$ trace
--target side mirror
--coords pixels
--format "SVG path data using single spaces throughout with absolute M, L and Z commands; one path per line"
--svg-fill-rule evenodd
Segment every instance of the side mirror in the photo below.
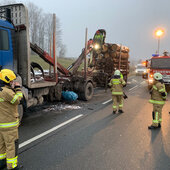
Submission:
M 143 73 L 142 75 L 143 79 L 148 79 L 148 73 Z

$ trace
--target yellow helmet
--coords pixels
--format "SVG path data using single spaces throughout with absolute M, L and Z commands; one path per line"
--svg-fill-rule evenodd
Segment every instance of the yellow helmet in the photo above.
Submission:
M 10 83 L 10 81 L 14 81 L 12 80 L 16 79 L 16 75 L 15 74 L 12 70 L 8 69 L 2 69 L 0 72 L 0 80 L 4 81 L 6 83 Z

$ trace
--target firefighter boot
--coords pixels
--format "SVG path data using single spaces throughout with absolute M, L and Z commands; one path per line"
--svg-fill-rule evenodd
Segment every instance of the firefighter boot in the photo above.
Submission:
M 150 130 L 154 129 L 157 129 L 158 127 L 152 125 L 147 127 L 149 128 L 147 129 L 152 129 Z
M 116 111 L 111 112 L 114 114 L 116 114 Z
M 161 128 L 161 123 L 159 123 L 158 126 L 158 128 Z
M 7 159 L 4 159 L 0 160 L 0 169 L 2 169 L 6 167 L 7 167 L 6 160 Z
M 119 109 L 118 112 L 119 113 L 124 113 L 124 111 Z
M 21 170 L 23 167 L 23 165 L 18 165 L 18 166 L 10 170 Z

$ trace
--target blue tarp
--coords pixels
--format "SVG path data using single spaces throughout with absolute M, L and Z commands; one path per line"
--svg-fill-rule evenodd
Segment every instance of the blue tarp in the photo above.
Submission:
M 77 100 L 78 96 L 75 92 L 71 91 L 62 91 L 62 96 L 65 100 L 69 101 L 73 101 Z

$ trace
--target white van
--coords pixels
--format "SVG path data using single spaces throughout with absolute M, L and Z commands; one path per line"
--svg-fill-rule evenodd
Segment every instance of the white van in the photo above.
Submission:
M 135 69 L 136 75 L 142 75 L 142 74 L 147 72 L 147 71 L 146 67 L 141 64 L 137 64 L 136 67 L 136 71 Z

